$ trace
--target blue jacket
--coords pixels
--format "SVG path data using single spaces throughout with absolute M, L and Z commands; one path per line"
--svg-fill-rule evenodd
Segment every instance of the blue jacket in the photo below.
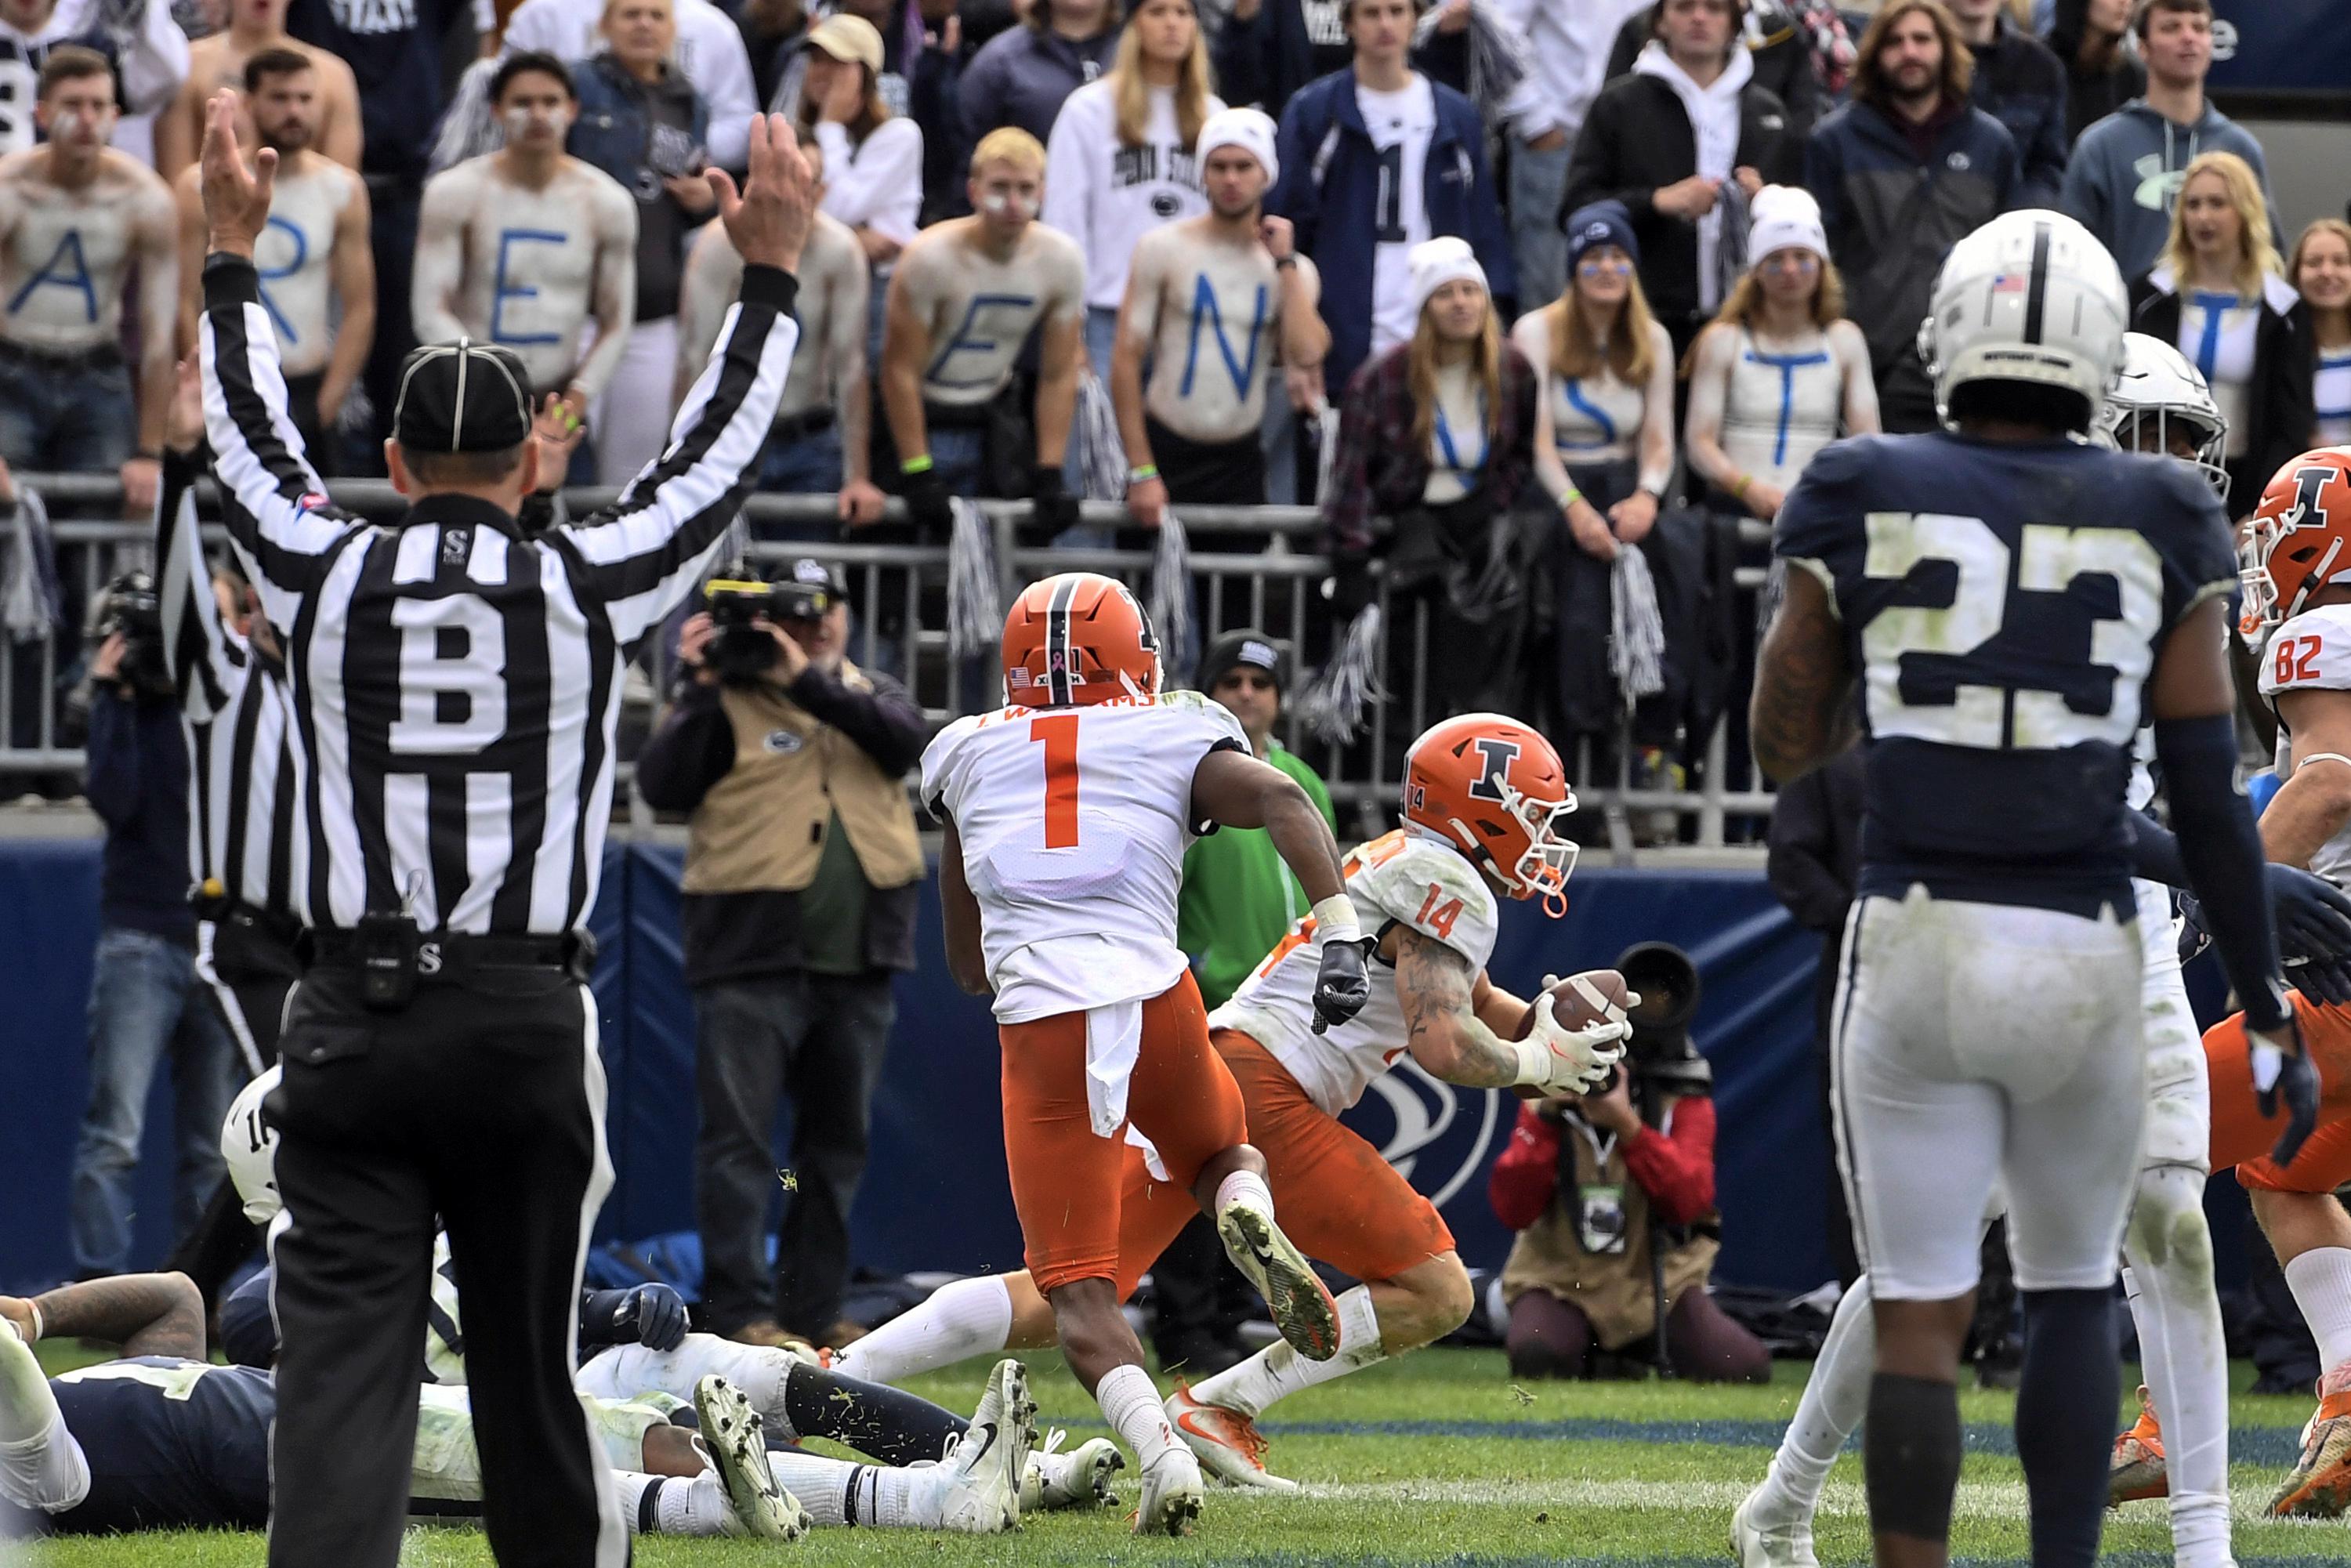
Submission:
M 1353 68 L 1321 78 L 1295 94 L 1280 116 L 1277 149 L 1282 172 L 1267 207 L 1294 224 L 1298 247 L 1315 261 L 1322 280 L 1322 314 L 1332 335 L 1324 380 L 1334 402 L 1370 351 L 1378 195 L 1381 175 L 1378 152 L 1363 120 Z M 1484 152 L 1484 128 L 1471 100 L 1439 83 L 1431 82 L 1437 120 L 1422 184 L 1430 234 L 1465 238 L 1476 252 L 1504 320 L 1518 288 L 1510 243 Z
M 567 152 L 598 167 L 643 201 L 646 178 L 659 191 L 659 171 L 648 171 L 654 139 L 651 100 L 659 98 L 684 110 L 672 115 L 688 120 L 693 146 L 706 148 L 709 115 L 706 100 L 675 69 L 665 69 L 660 82 L 649 86 L 632 78 L 607 54 L 571 64 L 579 112 L 567 139 Z
M 2023 169 L 2015 141 L 1997 119 L 1965 104 L 1945 114 L 1927 159 L 1921 161 L 1907 134 L 1874 106 L 1855 100 L 1829 115 L 1814 128 L 1807 143 L 1804 183 L 1820 204 L 1830 251 L 1846 284 L 1849 315 L 1867 338 L 1887 430 L 1910 431 L 1933 428 L 1933 397 L 1917 354 L 1916 340 L 1944 257 L 1953 244 L 1992 218 L 2017 206 Z
M 188 851 L 189 756 L 178 704 L 168 697 L 124 700 L 109 684 L 93 685 L 87 740 L 85 796 L 108 828 L 102 853 L 101 920 L 105 926 L 136 929 L 193 946 L 195 934 Z

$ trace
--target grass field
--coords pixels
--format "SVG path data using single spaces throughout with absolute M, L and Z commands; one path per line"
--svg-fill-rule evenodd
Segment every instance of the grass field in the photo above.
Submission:
M 1122 1511 L 1041 1516 L 1013 1537 L 974 1540 L 893 1531 L 820 1531 L 796 1547 L 650 1538 L 636 1544 L 644 1568 L 747 1563 L 783 1552 L 808 1565 L 1244 1563 L 1257 1568 L 1426 1563 L 1461 1568 L 1535 1563 L 1622 1565 L 1726 1562 L 1729 1511 L 1757 1477 L 1794 1405 L 1805 1366 L 1782 1363 L 1769 1387 L 1709 1389 L 1671 1384 L 1510 1385 L 1499 1352 L 1426 1352 L 1288 1400 L 1266 1425 L 1273 1469 L 1307 1483 L 1304 1495 L 1270 1498 L 1213 1490 L 1199 1534 L 1186 1540 L 1140 1542 L 1126 1534 Z M 2232 1416 L 2240 1563 L 2351 1560 L 2351 1521 L 2274 1523 L 2259 1519 L 2273 1481 L 2289 1466 L 2308 1400 L 2239 1396 Z M 1970 1437 L 1954 1555 L 1980 1563 L 2024 1563 L 2022 1479 L 2010 1439 L 2011 1396 L 1969 1392 L 1961 1399 Z M 233 1568 L 264 1561 L 260 1536 L 182 1535 L 39 1543 L 18 1551 L 29 1568 Z M 1848 1453 L 1832 1478 L 1818 1539 L 1824 1563 L 1867 1560 L 1858 1453 Z M 2170 1560 L 2162 1505 L 2147 1502 L 2109 1517 L 2108 1562 L 2152 1564 Z M 1099 1414 L 1053 1356 L 1030 1357 L 1043 1415 L 1083 1437 L 1102 1429 Z M 412 1531 L 402 1562 L 416 1568 L 474 1568 L 492 1561 L 478 1532 L 444 1528 Z M 919 1381 L 920 1392 L 965 1410 L 978 1397 L 981 1363 Z

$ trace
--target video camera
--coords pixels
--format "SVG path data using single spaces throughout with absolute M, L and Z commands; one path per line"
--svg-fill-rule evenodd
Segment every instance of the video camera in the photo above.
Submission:
M 1688 1028 L 1701 996 L 1701 982 L 1694 962 L 1685 951 L 1669 943 L 1652 942 L 1635 945 L 1620 956 L 1614 966 L 1642 1001 L 1628 1013 L 1633 1029 L 1625 1061 L 1637 1092 L 1653 1087 L 1676 1095 L 1710 1093 L 1711 1068 L 1693 1045 Z
M 92 632 L 97 643 L 120 633 L 125 643 L 115 678 L 142 695 L 169 696 L 176 690 L 166 666 L 159 596 L 152 578 L 146 572 L 134 570 L 117 577 L 109 584 L 99 603 Z
M 831 612 L 838 598 L 830 583 L 789 580 L 769 582 L 748 577 L 748 569 L 738 561 L 730 570 L 730 575 L 710 580 L 704 588 L 705 600 L 716 631 L 704 656 L 710 669 L 723 681 L 737 685 L 756 682 L 776 664 L 779 654 L 768 626 L 820 620 Z

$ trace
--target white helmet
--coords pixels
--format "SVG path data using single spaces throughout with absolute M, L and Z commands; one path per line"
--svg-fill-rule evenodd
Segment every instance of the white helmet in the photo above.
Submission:
M 239 1194 L 246 1218 L 256 1226 L 268 1226 L 283 1207 L 275 1175 L 274 1155 L 279 1134 L 263 1115 L 262 1099 L 280 1083 L 281 1071 L 275 1065 L 244 1087 L 233 1102 L 222 1128 L 221 1145 L 230 1177 Z
M 2222 461 L 2229 431 L 2227 420 L 2198 369 L 2169 343 L 2141 332 L 2126 333 L 2122 376 L 2099 412 L 2095 427 L 2116 449 L 2146 451 L 2176 457 L 2199 470 L 2225 500 L 2231 479 Z M 2185 457 L 2174 449 L 2173 435 L 2184 435 L 2194 451 Z
M 1918 338 L 1919 356 L 1934 386 L 1938 415 L 1948 426 L 1953 391 L 1974 382 L 2011 382 L 2055 387 L 2079 394 L 2086 416 L 2099 410 L 2122 369 L 2128 317 L 2127 293 L 2115 259 L 2081 223 L 2058 212 L 2032 209 L 2002 214 L 1954 245 L 1942 265 Z

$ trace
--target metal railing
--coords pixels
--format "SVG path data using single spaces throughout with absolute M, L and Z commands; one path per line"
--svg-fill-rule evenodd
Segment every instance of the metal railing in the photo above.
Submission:
M 895 674 L 936 720 L 1000 701 L 993 658 L 958 663 L 950 651 L 945 612 L 949 554 L 945 547 L 873 543 L 852 538 L 771 537 L 775 532 L 828 528 L 836 519 L 831 496 L 757 495 L 746 502 L 747 557 L 763 567 L 810 556 L 841 568 L 857 613 L 849 653 L 858 664 Z M 1180 513 L 1193 547 L 1187 564 L 1193 618 L 1200 641 L 1237 626 L 1257 626 L 1301 648 L 1321 624 L 1321 586 L 1330 563 L 1312 549 L 1322 525 L 1312 507 L 1197 507 Z M 1663 839 L 1691 850 L 1721 851 L 1738 823 L 1750 842 L 1773 802 L 1768 790 L 1728 789 L 1728 721 L 1719 719 L 1703 747 L 1694 788 L 1636 787 L 1631 779 L 1632 747 L 1620 737 L 1605 778 L 1588 742 L 1566 759 L 1585 815 L 1605 822 L 1605 848 L 1623 862 L 1642 841 Z M 1396 781 L 1384 766 L 1428 721 L 1429 614 L 1426 601 L 1413 601 L 1408 632 L 1389 644 L 1405 652 L 1399 669 L 1381 652 L 1383 702 L 1373 704 L 1357 738 L 1341 746 L 1309 736 L 1292 716 L 1284 719 L 1282 741 L 1318 769 L 1343 813 L 1343 828 L 1370 829 L 1394 803 Z M 33 776 L 77 775 L 84 759 L 71 737 L 68 695 L 79 663 L 53 633 L 20 643 L 0 634 L 0 789 Z M 38 491 L 50 508 L 59 576 L 73 612 L 94 602 L 117 573 L 152 564 L 152 525 L 103 517 L 120 507 L 120 488 L 111 475 L 23 476 L 16 482 Z M 1008 605 L 1027 582 L 1053 571 L 1080 569 L 1116 575 L 1147 595 L 1155 556 L 1102 543 L 1025 545 L 1016 533 L 1030 514 L 1026 502 L 979 502 L 991 528 L 998 602 Z M 374 521 L 392 521 L 406 507 L 386 480 L 333 481 L 336 504 Z M 660 686 L 660 649 L 641 650 L 632 694 L 641 720 Z M 1116 505 L 1086 503 L 1081 526 L 1102 541 L 1132 519 Z M 612 498 L 611 489 L 566 490 L 565 504 L 576 517 Z M 653 820 L 632 787 L 625 795 L 637 823 Z M 199 488 L 199 514 L 214 513 L 210 483 Z M 1762 572 L 1741 568 L 1740 587 L 1757 588 Z M 217 523 L 205 523 L 207 543 L 224 543 Z M 1172 671 L 1186 656 L 1170 648 Z

